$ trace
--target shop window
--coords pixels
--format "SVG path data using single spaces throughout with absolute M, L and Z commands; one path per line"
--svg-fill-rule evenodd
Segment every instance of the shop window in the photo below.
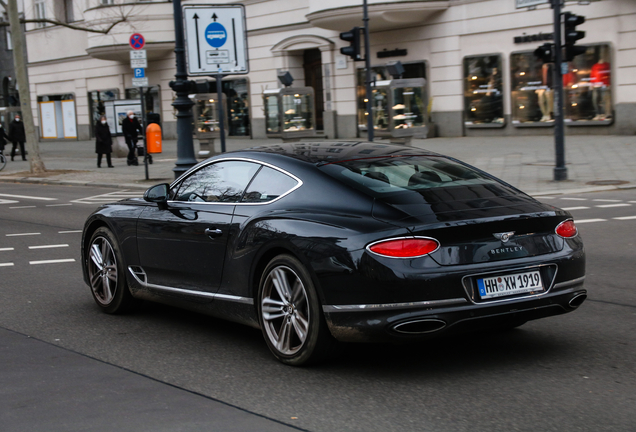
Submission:
M 572 126 L 578 122 L 597 122 L 601 124 L 611 122 L 612 115 L 611 71 L 610 56 L 611 50 L 608 44 L 586 46 L 588 47 L 585 53 L 575 57 L 573 61 L 568 64 L 568 71 L 563 78 L 564 89 L 565 121 Z
M 364 69 L 357 69 L 357 112 L 358 130 L 366 132 L 367 128 L 366 105 L 366 74 Z M 374 112 L 374 123 L 375 127 L 382 130 L 387 130 L 388 124 L 386 106 L 388 102 L 386 91 L 382 92 L 378 92 L 374 90 L 373 100 Z M 411 78 L 426 78 L 426 68 L 424 62 L 416 62 L 414 63 L 403 63 L 404 71 L 402 78 L 406 79 Z M 388 71 L 386 66 L 376 66 L 371 68 L 371 79 L 378 81 L 382 81 L 391 80 L 392 78 Z
M 513 124 L 540 123 L 547 125 L 554 125 L 554 87 L 553 83 L 554 63 L 544 63 L 531 52 L 511 54 L 511 94 L 512 120 Z
M 473 125 L 478 126 L 489 125 L 499 127 L 504 126 L 502 87 L 502 60 L 500 55 L 484 55 L 464 58 L 463 64 L 464 78 L 464 100 L 465 124 L 469 126 Z
M 222 80 L 222 92 L 227 96 L 227 101 L 225 106 L 229 112 L 225 113 L 228 117 L 228 125 L 229 129 L 228 134 L 231 136 L 251 136 L 251 130 L 249 110 L 248 80 L 241 77 L 241 79 Z M 207 93 L 217 93 L 216 85 L 216 81 L 207 81 Z
M 88 96 L 89 106 L 89 110 L 91 114 L 92 124 L 93 126 L 100 120 L 101 116 L 106 115 L 106 111 L 105 107 L 104 102 L 108 101 L 117 100 L 119 97 L 119 89 L 110 89 L 108 90 L 98 90 L 89 92 Z M 91 126 L 91 136 L 93 136 L 93 129 Z
M 61 94 L 57 95 L 38 96 L 37 99 L 40 116 L 40 136 L 45 139 L 50 138 L 58 138 L 77 139 L 77 126 L 75 106 L 75 96 L 72 94 Z

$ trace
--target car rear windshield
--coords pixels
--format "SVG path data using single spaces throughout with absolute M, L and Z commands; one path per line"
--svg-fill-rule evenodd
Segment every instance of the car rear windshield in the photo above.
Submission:
M 409 156 L 359 159 L 322 165 L 321 170 L 340 181 L 375 197 L 385 196 L 391 194 L 409 191 L 423 191 L 427 189 L 482 185 L 498 183 L 496 180 L 470 167 L 441 156 L 432 156 L 417 155 Z

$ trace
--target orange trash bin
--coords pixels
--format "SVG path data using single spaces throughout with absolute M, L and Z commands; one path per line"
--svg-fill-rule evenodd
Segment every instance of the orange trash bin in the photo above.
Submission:
M 161 127 L 155 123 L 150 123 L 146 129 L 146 140 L 147 150 L 149 154 L 162 152 L 162 148 Z

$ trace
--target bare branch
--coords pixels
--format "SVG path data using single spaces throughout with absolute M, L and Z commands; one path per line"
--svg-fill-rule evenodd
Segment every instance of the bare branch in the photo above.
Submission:
M 69 28 L 74 30 L 90 32 L 94 33 L 107 34 L 117 25 L 123 22 L 127 21 L 127 16 L 123 16 L 110 24 L 107 28 L 103 29 L 97 29 L 74 25 L 55 20 L 45 18 L 43 19 L 21 19 L 20 22 L 21 24 L 28 23 L 46 23 L 58 26 Z M 0 22 L 0 27 L 9 26 L 9 22 Z
M 0 0 L 0 6 L 2 6 L 6 12 L 7 10 L 8 12 L 8 7 L 6 3 L 2 0 Z

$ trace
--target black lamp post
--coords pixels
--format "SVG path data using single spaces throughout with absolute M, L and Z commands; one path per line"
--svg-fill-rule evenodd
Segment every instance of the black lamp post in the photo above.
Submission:
M 185 57 L 185 49 L 181 0 L 173 0 L 174 23 L 175 33 L 176 80 L 169 83 L 170 87 L 175 91 L 177 96 L 172 104 L 177 110 L 177 161 L 173 170 L 176 178 L 182 174 L 197 163 L 194 151 L 193 138 L 193 122 L 192 107 L 194 104 L 188 96 L 197 84 L 193 81 L 188 80 Z

